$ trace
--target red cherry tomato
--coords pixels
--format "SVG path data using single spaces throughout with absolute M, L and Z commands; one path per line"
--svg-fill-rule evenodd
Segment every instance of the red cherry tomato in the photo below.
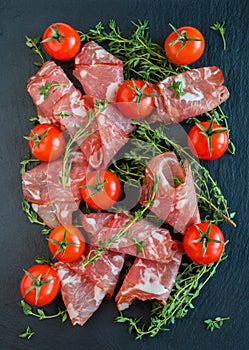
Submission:
M 60 226 L 53 229 L 50 234 L 48 240 L 48 246 L 50 251 L 57 260 L 64 262 L 70 262 L 78 260 L 83 254 L 85 249 L 85 240 L 83 235 L 79 229 L 74 226 L 70 225 Z
M 117 106 L 126 117 L 132 119 L 139 119 L 143 118 L 147 116 L 152 112 L 154 105 L 154 96 L 153 92 L 147 83 L 143 81 L 139 80 L 128 80 L 121 85 L 117 91 L 116 98 Z
M 169 59 L 172 62 L 176 65 L 187 65 L 192 63 L 198 60 L 202 55 L 204 51 L 205 47 L 205 41 L 203 36 L 199 30 L 193 27 L 186 26 L 176 29 L 172 26 L 173 30 L 174 29 L 172 33 L 168 35 L 164 43 L 164 48 L 166 55 Z
M 184 235 L 183 242 L 183 247 L 187 255 L 195 262 L 201 264 L 209 264 L 214 262 L 218 260 L 221 256 L 223 252 L 224 248 L 224 237 L 222 231 L 214 224 L 207 222 L 203 222 L 198 224 L 194 225 L 188 229 Z
M 34 265 L 25 272 L 20 283 L 20 291 L 23 298 L 27 303 L 37 306 L 42 306 L 50 303 L 56 296 L 59 290 L 60 283 L 59 278 L 55 270 L 49 266 L 45 265 Z
M 27 136 L 29 147 L 34 157 L 42 161 L 46 162 L 51 161 L 57 159 L 61 156 L 64 151 L 65 145 L 65 139 L 63 135 L 59 129 L 55 126 L 51 124 L 39 124 L 33 128 L 30 133 L 28 138 Z
M 82 198 L 86 203 L 90 207 L 97 210 L 106 209 L 112 207 L 119 198 L 121 193 L 121 185 L 119 180 L 117 176 L 111 172 L 107 170 L 100 170 L 89 173 L 83 181 L 81 185 L 81 192 Z
M 229 139 L 227 130 L 217 123 L 213 123 L 210 129 L 210 122 L 206 121 L 207 122 L 202 122 L 192 127 L 188 135 L 188 145 L 192 153 L 199 158 L 205 160 L 212 160 L 216 159 L 220 157 L 224 154 L 228 147 L 229 143 Z
M 81 43 L 80 37 L 76 30 L 69 25 L 64 23 L 54 23 L 49 26 L 45 31 L 42 38 L 42 41 L 45 51 L 52 57 L 59 60 L 69 60 L 73 58 L 78 53 L 80 49 Z

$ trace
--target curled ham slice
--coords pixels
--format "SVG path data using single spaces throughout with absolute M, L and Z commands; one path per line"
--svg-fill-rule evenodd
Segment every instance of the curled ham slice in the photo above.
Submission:
M 124 255 L 107 251 L 102 254 L 101 258 L 92 265 L 82 266 L 79 261 L 68 263 L 58 262 L 53 266 L 57 272 L 60 280 L 62 297 L 73 325 L 78 324 L 82 326 L 92 315 L 98 308 L 105 297 L 111 298 L 115 288 L 122 268 L 124 263 Z M 88 254 L 95 247 L 88 246 L 85 254 Z
M 117 89 L 123 82 L 123 62 L 108 52 L 102 47 L 94 42 L 90 41 L 84 45 L 80 53 L 75 58 L 75 68 L 73 72 L 74 76 L 79 80 L 86 94 L 94 97 L 99 100 L 104 100 L 106 99 L 110 102 L 115 102 Z
M 145 180 L 141 192 L 140 203 L 146 203 L 151 196 L 154 176 L 158 176 L 160 180 L 158 186 L 157 192 L 155 196 L 154 203 L 150 209 L 160 218 L 171 225 L 177 231 L 184 234 L 187 229 L 194 224 L 200 222 L 200 218 L 199 213 L 195 188 L 190 165 L 186 159 L 182 168 L 175 154 L 171 152 L 167 152 L 156 156 L 148 162 L 145 172 Z M 179 179 L 182 183 L 176 187 L 174 184 L 174 178 Z
M 53 266 L 57 272 L 60 280 L 60 287 L 62 298 L 68 312 L 70 318 L 73 325 L 79 324 L 79 325 L 83 326 L 87 321 L 99 307 L 103 300 L 105 296 L 106 292 L 97 286 L 87 278 L 82 275 L 78 274 L 67 266 L 66 264 L 59 262 Z
M 104 251 L 101 256 L 100 259 L 95 261 L 94 264 L 88 264 L 85 266 L 78 261 L 67 263 L 68 267 L 78 274 L 84 276 L 93 283 L 104 291 L 105 291 L 107 298 L 111 298 L 115 290 L 122 267 L 123 267 L 125 255 L 109 251 Z M 92 246 L 88 245 L 85 251 L 84 255 L 81 260 L 90 253 L 91 255 L 91 251 L 97 248 Z
M 57 202 L 73 202 L 81 200 L 80 185 L 85 176 L 88 171 L 88 164 L 80 152 L 71 152 L 71 155 L 69 161 L 72 161 L 72 166 L 68 183 L 65 189 L 58 180 L 61 175 L 62 167 L 62 158 L 48 163 L 43 163 L 26 172 L 22 176 L 22 186 L 24 198 L 31 203 L 42 204 L 49 204 Z
M 183 251 L 179 250 L 172 260 L 166 263 L 161 263 L 145 259 L 137 258 L 127 274 L 119 291 L 115 299 L 118 309 L 122 311 L 128 308 L 135 299 L 139 299 L 143 301 L 157 299 L 160 303 L 165 304 L 174 285 L 181 261 Z
M 72 223 L 72 216 L 74 212 L 78 210 L 80 202 L 81 201 L 74 201 L 72 202 L 55 202 L 55 203 L 40 205 L 42 204 L 32 204 L 33 209 L 45 223 L 48 227 L 53 228 L 54 228 L 60 225 L 71 225 Z
M 166 124 L 174 123 L 178 123 L 188 118 L 196 116 L 209 111 L 215 108 L 229 98 L 229 90 L 223 85 L 224 81 L 224 77 L 220 68 L 213 66 L 209 67 L 205 67 L 193 69 L 180 74 L 169 76 L 154 86 L 154 93 L 156 93 L 155 102 L 157 114 L 153 113 L 153 115 L 148 118 L 148 121 L 152 123 L 160 121 Z M 172 86 L 173 82 L 180 82 L 182 90 L 185 94 L 174 97 L 174 91 L 168 89 Z
M 158 227 L 154 224 L 145 219 L 141 219 L 130 227 L 125 235 L 114 243 L 112 243 L 109 249 L 112 251 L 140 257 L 159 262 L 169 262 L 179 249 L 179 244 L 171 238 L 169 231 L 166 229 Z M 84 229 L 88 234 L 90 244 L 98 246 L 100 242 L 104 242 L 109 240 L 116 236 L 125 226 L 131 220 L 129 216 L 123 213 L 112 214 L 110 213 L 94 213 L 90 214 L 83 214 L 81 217 L 82 225 Z M 143 241 L 143 249 L 138 249 L 138 245 Z
M 35 75 L 30 78 L 27 85 L 27 89 L 35 104 L 39 110 L 39 112 L 46 121 L 51 119 L 53 113 L 53 109 L 54 105 L 61 97 L 67 93 L 73 92 L 77 90 L 72 83 L 68 78 L 61 67 L 57 65 L 52 61 L 47 61 L 40 69 Z M 50 84 L 47 97 L 46 97 L 41 93 L 41 89 L 48 85 Z

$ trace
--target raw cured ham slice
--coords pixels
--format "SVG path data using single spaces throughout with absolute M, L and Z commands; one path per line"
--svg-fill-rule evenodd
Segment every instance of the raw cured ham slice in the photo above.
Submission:
M 82 97 L 81 93 L 77 90 L 70 93 L 68 93 L 61 97 L 55 104 L 53 108 L 52 122 L 56 125 L 62 130 L 66 130 L 69 134 L 74 135 L 76 130 L 78 129 L 88 122 L 88 116 L 87 111 L 91 108 L 90 101 L 83 96 Z
M 171 261 L 173 257 L 179 249 L 179 244 L 171 238 L 169 231 L 166 229 L 158 227 L 154 224 L 145 219 L 142 219 L 132 225 L 124 236 L 110 245 L 110 250 L 113 251 L 140 257 L 159 262 L 166 262 Z M 131 220 L 128 215 L 121 213 L 116 214 L 106 213 L 93 213 L 91 214 L 86 214 L 81 216 L 81 219 L 84 230 L 88 233 L 89 240 L 92 245 L 99 245 L 99 242 L 105 242 L 110 240 L 118 234 L 123 227 Z
M 70 318 L 73 325 L 79 324 L 79 325 L 83 326 L 86 322 L 99 307 L 105 296 L 105 291 L 98 287 L 88 279 L 83 276 L 78 274 L 69 268 L 66 264 L 59 262 L 53 266 L 57 272 L 60 280 L 61 286 L 61 291 L 62 297 Z
M 158 119 L 157 120 L 162 121 L 167 124 L 172 123 L 178 123 L 188 118 L 196 116 L 211 110 L 215 108 L 229 98 L 229 92 L 227 88 L 223 86 L 224 78 L 222 71 L 217 67 L 211 66 L 209 67 L 204 67 L 190 70 L 186 72 L 168 77 L 159 83 L 157 84 L 160 93 L 158 98 L 156 98 L 156 103 L 158 115 Z M 185 93 L 181 96 L 173 96 L 175 91 L 168 89 L 172 86 L 173 82 L 180 82 L 182 90 Z M 162 100 L 163 98 L 164 110 L 162 112 Z M 156 118 L 152 118 L 151 121 L 155 122 Z
M 75 201 L 73 202 L 57 202 L 50 204 L 39 205 L 37 204 L 32 204 L 33 209 L 45 223 L 48 227 L 53 228 L 54 228 L 60 225 L 71 225 L 72 223 L 72 216 L 74 212 L 78 210 L 80 202 L 81 201 Z
M 175 154 L 170 152 L 159 155 L 151 159 L 148 163 L 145 172 L 145 181 L 142 187 L 140 202 L 145 203 L 150 199 L 152 190 L 154 177 L 157 176 L 160 178 L 157 191 L 154 202 L 150 209 L 160 218 L 171 225 L 177 231 L 184 234 L 187 229 L 194 224 L 200 222 L 200 218 L 199 213 L 195 188 L 190 165 L 186 159 L 182 168 Z M 174 183 L 174 179 L 180 180 L 181 184 L 175 187 Z
M 144 259 L 137 258 L 127 274 L 119 291 L 115 299 L 118 309 L 122 311 L 128 308 L 135 299 L 139 299 L 143 301 L 157 299 L 160 303 L 165 304 L 174 285 L 181 261 L 182 254 L 181 250 L 175 255 L 173 260 L 167 263 L 160 263 Z
M 53 106 L 61 97 L 67 93 L 70 93 L 77 90 L 72 83 L 68 78 L 60 66 L 56 65 L 53 61 L 47 61 L 40 69 L 35 76 L 32 76 L 29 80 L 27 85 L 27 89 L 33 100 L 33 101 L 38 108 L 41 115 L 46 119 L 51 120 L 53 113 Z
M 92 41 L 84 45 L 81 52 L 75 57 L 75 68 L 73 72 L 74 76 L 79 80 L 86 94 L 94 97 L 99 100 L 104 100 L 106 99 L 110 102 L 115 102 L 116 92 L 118 88 L 123 82 L 123 65 L 122 61 L 118 59 L 104 49 L 104 48 Z
M 68 184 L 65 189 L 60 183 L 59 178 L 61 176 L 62 164 L 62 159 L 47 163 L 43 163 L 26 172 L 22 176 L 22 185 L 24 198 L 31 203 L 42 204 L 49 204 L 59 202 L 73 202 L 81 200 L 80 185 L 88 170 L 88 162 L 85 160 L 80 152 L 72 152 L 69 159 L 72 163 Z
M 113 158 L 120 149 L 127 143 L 129 139 L 127 134 L 122 130 L 117 127 L 105 114 L 101 113 L 96 117 L 93 125 L 91 125 L 91 134 L 85 138 L 83 140 L 80 145 L 80 149 L 85 158 L 89 161 L 89 166 L 93 168 L 93 169 L 106 168 L 109 162 L 113 160 Z
M 105 291 L 107 297 L 111 298 L 114 292 L 122 267 L 123 267 L 125 255 L 109 251 L 104 251 L 101 256 L 100 259 L 95 261 L 94 264 L 88 264 L 85 266 L 78 261 L 66 264 L 71 269 L 76 273 L 88 279 L 93 283 L 104 291 Z M 93 250 L 97 247 L 88 246 L 81 260 L 86 256 Z

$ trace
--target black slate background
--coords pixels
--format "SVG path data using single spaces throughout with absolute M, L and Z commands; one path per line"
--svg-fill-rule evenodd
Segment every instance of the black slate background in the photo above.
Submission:
M 1 151 L 0 156 L 1 201 L 0 222 L 1 295 L 0 322 L 0 350 L 21 350 L 25 349 L 46 350 L 50 349 L 101 350 L 153 350 L 218 349 L 245 350 L 249 348 L 248 304 L 248 211 L 248 180 L 248 84 L 248 58 L 249 36 L 248 30 L 249 4 L 248 0 L 213 0 L 209 1 L 199 0 L 116 1 L 112 0 L 58 1 L 0 0 L 0 65 L 1 69 L 0 100 L 1 111 L 0 118 Z M 125 35 L 129 35 L 133 27 L 130 21 L 149 19 L 152 40 L 162 44 L 170 30 L 168 23 L 172 23 L 177 27 L 184 25 L 193 25 L 200 29 L 206 38 L 206 50 L 204 56 L 194 66 L 216 65 L 222 68 L 231 97 L 223 106 L 224 111 L 230 116 L 231 135 L 237 147 L 236 157 L 225 155 L 220 159 L 207 165 L 228 199 L 230 209 L 237 212 L 235 229 L 228 225 L 221 225 L 226 237 L 230 242 L 227 247 L 228 259 L 222 263 L 216 275 L 211 279 L 195 302 L 195 308 L 183 319 L 176 322 L 169 332 L 160 333 L 156 338 L 137 341 L 128 332 L 126 325 L 114 324 L 113 320 L 117 313 L 113 301 L 104 302 L 98 311 L 84 327 L 72 327 L 69 321 L 63 324 L 58 319 L 43 321 L 24 315 L 16 303 L 20 300 L 19 283 L 23 269 L 33 265 L 35 256 L 47 255 L 46 241 L 40 233 L 40 228 L 29 223 L 21 209 L 21 181 L 19 173 L 19 164 L 28 150 L 26 142 L 22 137 L 30 131 L 29 117 L 35 113 L 33 104 L 26 91 L 26 80 L 38 70 L 33 66 L 34 56 L 25 46 L 24 39 L 25 34 L 32 36 L 41 35 L 49 24 L 56 21 L 64 21 L 85 32 L 101 21 L 105 24 L 111 19 L 115 19 Z M 222 328 L 211 333 L 204 327 L 203 320 L 217 316 L 227 316 L 231 318 Z M 220 37 L 208 27 L 216 21 L 226 21 L 226 35 L 228 50 L 224 52 Z M 24 331 L 29 324 L 36 333 L 30 340 L 19 339 L 18 334 Z M 145 306 L 141 303 L 136 307 L 143 313 Z

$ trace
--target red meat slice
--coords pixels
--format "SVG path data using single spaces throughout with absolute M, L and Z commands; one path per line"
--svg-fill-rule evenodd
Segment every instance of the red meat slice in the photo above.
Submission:
M 75 68 L 73 72 L 74 76 L 79 80 L 86 94 L 94 97 L 99 100 L 104 100 L 106 99 L 110 102 L 115 102 L 116 92 L 120 84 L 123 84 L 123 65 L 122 61 L 118 59 L 104 49 L 104 48 L 92 41 L 84 45 L 80 53 L 75 58 Z
M 120 273 L 124 263 L 125 256 L 122 254 L 116 253 L 109 251 L 104 251 L 99 260 L 97 260 L 92 264 L 88 264 L 85 266 L 78 261 L 66 264 L 71 269 L 76 273 L 88 279 L 97 286 L 103 290 L 104 290 L 108 298 L 111 298 L 114 292 L 117 283 L 119 278 Z M 93 250 L 97 248 L 92 246 L 87 246 L 85 253 L 81 260 L 89 254 Z
M 45 119 L 51 120 L 53 113 L 53 106 L 61 97 L 67 93 L 73 92 L 77 90 L 72 83 L 68 78 L 60 66 L 56 65 L 53 61 L 48 61 L 42 66 L 35 76 L 32 76 L 29 80 L 27 85 L 27 89 L 39 111 L 39 112 Z M 48 90 L 48 94 L 46 98 L 41 92 L 41 89 L 43 89 L 50 84 L 50 88 Z
M 74 202 L 57 202 L 50 204 L 39 205 L 37 204 L 32 204 L 33 209 L 45 223 L 48 227 L 53 228 L 57 227 L 60 225 L 71 225 L 72 223 L 72 216 L 74 212 L 78 210 L 80 202 L 81 201 L 76 201 Z
M 174 285 L 181 261 L 182 253 L 180 250 L 169 263 L 160 263 L 144 259 L 137 258 L 127 274 L 119 291 L 115 299 L 118 309 L 122 311 L 128 308 L 135 299 L 139 299 L 143 301 L 157 299 L 160 303 L 165 304 L 169 296 Z
M 172 239 L 168 230 L 163 228 L 158 227 L 154 224 L 145 219 L 142 219 L 130 227 L 125 235 L 110 245 L 110 250 L 112 251 L 148 259 L 151 260 L 161 262 L 166 262 L 171 261 L 173 257 L 179 249 L 179 243 Z M 131 220 L 128 215 L 120 213 L 116 214 L 106 213 L 94 213 L 90 214 L 85 214 L 81 216 L 82 225 L 84 229 L 88 234 L 90 244 L 98 246 L 100 242 L 104 242 L 108 241 L 114 237 L 117 236 L 121 229 Z
M 22 176 L 22 186 L 24 198 L 31 203 L 42 204 L 49 204 L 59 202 L 73 202 L 81 200 L 80 185 L 88 170 L 88 162 L 85 160 L 80 152 L 72 152 L 68 161 L 72 161 L 72 166 L 68 183 L 65 189 L 58 180 L 61 175 L 62 165 L 62 160 L 60 159 L 47 163 L 43 163 L 26 172 Z
M 168 77 L 156 85 L 159 87 L 159 96 L 155 98 L 158 115 L 156 119 L 154 114 L 152 119 L 151 117 L 151 122 L 162 121 L 167 124 L 172 123 L 178 123 L 188 118 L 196 116 L 211 110 L 215 108 L 229 98 L 229 92 L 227 88 L 223 86 L 224 78 L 222 71 L 217 67 L 212 66 L 208 67 L 204 67 L 190 70 L 186 72 Z M 181 96 L 173 96 L 176 91 L 168 89 L 172 86 L 173 82 L 182 82 L 182 89 L 185 94 Z M 164 106 L 164 110 L 162 110 L 162 99 Z
M 79 324 L 79 325 L 83 326 L 86 322 L 99 307 L 105 296 L 105 291 L 95 285 L 95 284 L 85 277 L 76 273 L 76 272 L 72 270 L 64 263 L 58 262 L 53 266 L 57 272 L 60 280 L 61 288 L 61 295 L 67 310 L 70 318 L 73 325 Z
M 122 147 L 128 142 L 129 138 L 127 134 L 122 130 L 117 127 L 105 114 L 102 113 L 95 117 L 95 122 L 90 126 L 91 134 L 85 138 L 83 140 L 80 144 L 80 149 L 85 158 L 89 161 L 89 166 L 93 168 L 93 169 L 106 168 L 108 164 Z
M 157 176 L 160 178 L 157 191 L 154 202 L 150 209 L 160 218 L 171 225 L 177 231 L 184 234 L 187 229 L 194 224 L 200 222 L 199 211 L 194 183 L 190 166 L 186 159 L 182 168 L 175 154 L 170 152 L 159 155 L 151 159 L 148 163 L 145 172 L 145 181 L 142 187 L 140 202 L 144 203 L 148 202 L 152 192 L 153 182 L 154 177 Z M 176 187 L 174 185 L 174 176 L 183 182 Z
M 52 122 L 56 125 L 62 130 L 66 130 L 69 134 L 74 135 L 76 130 L 78 129 L 88 122 L 88 115 L 87 113 L 90 108 L 89 100 L 83 97 L 79 91 L 72 91 L 74 92 L 68 93 L 63 96 L 54 104 L 53 111 Z

